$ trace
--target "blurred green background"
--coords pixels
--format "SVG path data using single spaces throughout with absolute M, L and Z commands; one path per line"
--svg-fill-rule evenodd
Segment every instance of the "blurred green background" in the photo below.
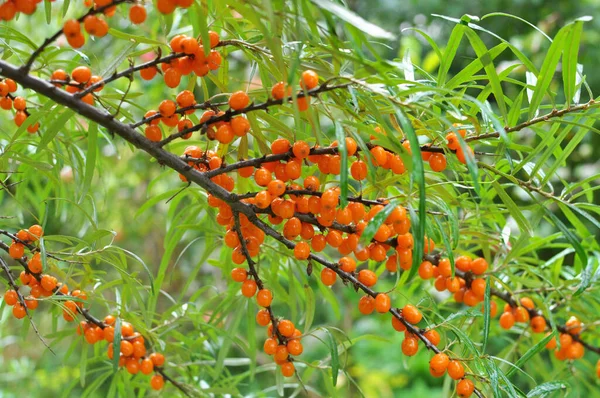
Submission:
M 231 313 L 245 312 L 246 304 L 234 292 L 216 297 L 216 292 L 226 292 L 229 280 L 217 266 L 230 256 L 227 250 L 222 251 L 222 230 L 214 221 L 214 214 L 200 214 L 201 206 L 178 200 L 165 203 L 181 186 L 177 176 L 153 163 L 147 155 L 132 151 L 120 140 L 107 135 L 102 138 L 100 169 L 91 198 L 86 198 L 76 207 L 58 197 L 78 198 L 82 188 L 75 182 L 83 171 L 66 164 L 81 164 L 77 147 L 64 145 L 64 164 L 53 165 L 61 172 L 44 174 L 48 178 L 60 178 L 56 188 L 33 184 L 28 192 L 18 186 L 0 196 L 0 215 L 17 217 L 0 221 L 4 228 L 14 230 L 34 223 L 38 217 L 44 219 L 48 235 L 76 236 L 91 244 L 85 250 L 100 249 L 112 240 L 111 230 L 116 233 L 114 244 L 135 253 L 155 275 L 162 260 L 168 263 L 165 286 L 167 291 L 159 300 L 157 312 L 164 313 L 166 341 L 175 340 L 198 329 L 209 337 L 187 348 L 202 353 L 194 360 L 214 360 L 222 338 L 201 321 L 210 316 L 210 307 L 216 305 L 215 298 L 230 300 Z M 454 24 L 431 15 L 438 14 L 459 18 L 464 14 L 479 16 L 495 12 L 511 13 L 531 22 L 551 37 L 569 20 L 585 15 L 598 17 L 585 25 L 580 60 L 593 92 L 600 93 L 600 76 L 591 73 L 599 64 L 600 1 L 446 1 L 348 0 L 347 5 L 364 18 L 400 36 L 398 43 L 382 43 L 378 48 L 385 59 L 402 58 L 408 49 L 414 63 L 430 73 L 436 70 L 437 64 L 430 47 L 421 37 L 405 29 L 416 27 L 428 33 L 442 48 Z M 341 357 L 341 363 L 367 397 L 392 397 L 408 394 L 416 397 L 453 395 L 453 383 L 447 378 L 435 379 L 428 374 L 428 355 L 422 353 L 409 360 L 399 352 L 400 339 L 389 334 L 389 319 L 381 317 L 358 317 L 355 292 L 337 285 L 336 293 L 341 299 L 337 310 L 318 297 L 315 325 L 327 325 L 341 329 L 352 339 L 366 335 Z M 3 304 L 0 308 L 0 397 L 81 396 L 81 378 L 91 384 L 95 379 L 93 369 L 107 368 L 102 348 L 94 347 L 98 359 L 90 363 L 86 375 L 81 374 L 82 346 L 89 350 L 82 341 L 73 339 L 73 328 L 40 311 L 35 315 L 38 329 L 49 331 L 56 357 L 43 347 L 30 329 L 24 336 L 28 323 L 14 320 Z M 515 44 L 539 67 L 549 43 L 541 34 L 523 22 L 502 17 L 488 17 L 480 25 Z M 63 265 L 64 275 L 76 276 L 107 301 L 91 306 L 92 313 L 103 314 L 114 309 L 116 301 L 112 288 L 119 285 L 121 273 L 107 263 L 92 263 L 92 269 L 71 270 Z M 575 151 L 563 173 L 566 180 L 581 178 L 587 167 L 598 169 L 600 137 L 595 133 Z M 265 369 L 253 378 L 243 378 L 238 388 L 245 394 L 260 391 L 256 396 L 275 396 L 271 360 L 259 352 L 257 360 Z M 144 109 L 154 108 L 165 96 L 164 88 L 157 84 L 136 82 L 132 86 L 134 104 L 129 104 L 128 109 L 139 117 Z M 107 45 L 106 41 L 99 41 L 84 48 L 92 64 L 106 67 L 127 45 L 122 40 Z M 56 29 L 56 24 L 46 25 L 41 11 L 33 17 L 19 19 L 10 26 L 30 33 L 37 44 Z M 234 88 L 247 80 L 248 72 L 244 59 L 233 56 L 226 64 Z M 328 347 L 316 339 L 306 339 L 304 359 L 308 361 L 326 358 L 329 354 Z M 307 382 L 316 388 L 309 396 L 331 396 L 337 392 L 328 390 L 329 376 L 323 373 Z M 452 66 L 450 74 L 455 74 L 473 59 L 474 53 L 464 44 Z M 175 303 L 180 297 L 194 308 L 189 320 L 194 328 L 183 321 L 176 330 L 168 325 L 168 321 L 178 319 L 187 309 Z M 22 175 L 13 175 L 8 182 L 29 184 L 40 171 L 34 166 L 21 168 Z M 147 283 L 147 278 L 138 261 L 129 255 L 122 263 L 126 270 Z M 227 368 L 233 375 L 246 373 L 246 353 L 234 347 L 231 356 L 241 358 L 239 365 Z M 338 395 L 356 397 L 358 389 L 346 377 L 340 377 Z M 160 25 L 151 19 L 140 28 L 143 34 L 161 41 Z M 4 144 L 15 129 L 5 113 L 1 113 L 0 138 Z M 490 352 L 501 352 L 507 344 L 507 334 L 498 334 L 490 342 Z M 164 259 L 165 241 L 178 240 L 173 256 Z M 133 312 L 139 307 L 125 286 L 121 301 L 130 302 Z M 104 397 L 111 387 L 109 380 L 89 396 Z M 212 378 L 210 369 L 192 376 L 202 386 L 202 380 Z M 254 310 L 251 306 L 250 316 L 241 316 L 242 330 L 252 323 Z M 140 35 L 139 30 L 122 21 L 118 29 Z M 413 284 L 405 296 L 420 296 L 418 284 Z M 160 196 L 160 200 L 147 209 L 142 207 L 148 200 Z M 481 35 L 488 47 L 498 42 L 490 36 Z M 568 378 L 573 369 L 561 368 L 559 376 Z M 188 28 L 175 22 L 174 34 Z M 98 278 L 115 282 L 106 286 L 98 285 Z M 70 13 L 77 16 L 82 9 L 79 3 Z M 546 371 L 551 372 L 554 361 L 547 360 Z M 114 382 L 130 378 L 120 372 Z M 57 239 L 52 243 L 59 247 L 66 242 Z M 38 201 L 35 192 L 50 200 Z M 144 380 L 130 384 L 145 387 Z M 254 342 L 260 347 L 263 337 Z M 55 317 L 61 312 L 54 306 Z M 62 7 L 59 0 L 52 7 Z M 35 158 L 35 148 L 28 152 Z

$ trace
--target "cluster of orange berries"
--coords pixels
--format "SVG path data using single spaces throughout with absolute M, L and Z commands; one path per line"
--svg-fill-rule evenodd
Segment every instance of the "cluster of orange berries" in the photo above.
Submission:
M 5 78 L 0 81 L 0 107 L 5 110 L 10 110 L 14 107 L 16 112 L 13 119 L 16 125 L 19 127 L 25 122 L 29 115 L 27 111 L 27 104 L 25 98 L 18 96 L 13 98 L 12 93 L 17 92 L 18 87 L 15 81 L 9 78 Z M 38 131 L 39 127 L 39 123 L 37 122 L 27 127 L 27 131 L 32 134 Z
M 283 319 L 277 321 L 277 331 L 274 330 L 270 311 L 270 307 L 273 297 L 272 292 L 268 289 L 258 289 L 256 282 L 248 276 L 247 270 L 240 268 L 234 268 L 231 272 L 231 276 L 234 281 L 242 283 L 241 291 L 244 296 L 250 298 L 256 296 L 257 304 L 263 308 L 258 311 L 256 315 L 256 321 L 259 325 L 264 327 L 268 326 L 267 331 L 268 338 L 266 340 L 263 347 L 266 354 L 273 355 L 275 361 L 280 367 L 282 374 L 286 377 L 290 377 L 294 374 L 295 368 L 291 356 L 297 356 L 302 354 L 303 350 L 303 346 L 300 340 L 302 334 L 291 321 Z
M 49 297 L 55 294 L 70 298 L 60 302 L 63 309 L 63 318 L 70 323 L 75 320 L 78 312 L 82 313 L 88 295 L 83 291 L 78 289 L 70 291 L 66 284 L 58 282 L 54 276 L 42 273 L 43 269 L 41 254 L 37 250 L 27 263 L 27 269 L 21 272 L 19 279 L 23 285 L 27 285 L 30 289 L 29 295 L 24 298 L 24 303 L 28 310 L 35 310 L 39 303 L 37 299 L 41 297 Z M 134 330 L 133 326 L 127 322 L 121 322 L 121 336 L 119 365 L 125 367 L 129 373 L 135 374 L 139 371 L 145 374 L 153 373 L 154 367 L 161 367 L 164 363 L 164 356 L 158 352 L 147 356 L 144 338 Z M 82 335 L 90 345 L 105 340 L 109 343 L 107 354 L 112 360 L 115 318 L 110 315 L 104 318 L 104 323 L 97 324 L 85 321 L 81 321 L 76 330 L 78 335 Z M 16 238 L 9 247 L 9 257 L 18 260 L 24 260 L 26 244 L 32 244 L 43 236 L 43 228 L 38 225 L 32 225 L 29 229 L 17 231 Z M 19 301 L 19 294 L 14 290 L 8 290 L 4 296 L 5 303 L 13 307 L 12 312 L 16 318 L 21 319 L 26 316 L 26 309 Z M 163 378 L 159 373 L 151 378 L 151 387 L 157 390 L 161 389 L 164 384 Z
M 216 47 L 220 41 L 219 35 L 213 31 L 209 31 L 210 46 L 211 50 L 207 56 L 201 39 L 197 39 L 186 35 L 178 35 L 173 37 L 170 42 L 170 47 L 174 53 L 185 54 L 185 56 L 171 59 L 168 63 L 162 63 L 161 67 L 165 84 L 172 89 L 180 85 L 181 77 L 189 75 L 193 72 L 200 77 L 207 75 L 212 70 L 216 70 L 221 66 L 222 60 L 221 54 L 217 51 L 212 49 Z M 150 66 L 139 71 L 143 80 L 152 80 L 158 73 L 158 68 L 155 66 Z
M 466 155 L 461 146 L 459 140 L 457 136 L 454 132 L 449 132 L 446 137 L 447 143 L 447 147 L 452 150 L 456 150 L 456 154 L 457 158 L 461 163 L 466 164 Z M 458 129 L 457 131 L 463 139 L 466 137 L 467 131 L 464 129 Z M 466 146 L 467 150 L 472 158 L 473 154 L 473 150 L 468 146 Z M 455 129 L 460 126 L 459 124 L 454 124 Z
M 121 336 L 119 354 L 119 366 L 125 368 L 129 374 L 135 375 L 140 372 L 146 375 L 150 374 L 158 367 L 163 366 L 165 359 L 164 355 L 156 352 L 147 356 L 147 351 L 144 337 L 139 333 L 135 331 L 133 326 L 127 322 L 121 322 Z M 109 359 L 113 359 L 114 355 L 114 348 L 113 344 L 115 335 L 115 326 L 116 318 L 109 314 L 100 325 L 85 321 L 81 321 L 75 330 L 79 336 L 83 335 L 85 339 L 89 344 L 93 344 L 104 341 L 108 342 L 107 351 L 107 355 Z M 156 390 L 160 390 L 164 384 L 164 380 L 161 374 L 154 374 L 150 381 L 151 387 Z
M 457 384 L 457 395 L 461 397 L 468 397 L 474 392 L 474 386 L 473 382 L 465 378 L 465 370 L 463 364 L 458 360 L 451 360 L 446 353 L 440 352 L 431 357 L 429 370 L 431 375 L 435 377 L 442 377 L 447 373 L 453 380 L 460 380 Z M 407 330 L 406 326 L 396 317 L 392 317 L 392 326 L 396 331 L 405 333 L 405 337 L 401 346 L 403 354 L 410 356 L 414 356 L 418 352 L 419 342 L 419 338 Z M 418 324 L 422 319 L 422 314 L 415 306 L 408 304 L 401 309 L 400 314 L 405 321 L 413 325 Z M 437 347 L 441 340 L 439 333 L 434 329 L 428 329 L 422 335 L 433 345 Z
M 28 15 L 32 14 L 36 11 L 37 5 L 43 0 L 8 0 L 0 5 L 0 20 L 9 21 L 13 19 L 18 12 Z
M 70 76 L 64 70 L 60 69 L 54 71 L 51 76 L 51 79 L 56 87 L 61 87 L 66 86 L 65 91 L 71 94 L 74 94 L 80 92 L 89 87 L 102 81 L 103 77 L 96 75 L 92 75 L 91 69 L 85 66 L 80 66 L 73 69 Z M 90 105 L 94 105 L 95 100 L 93 95 L 91 92 L 84 95 L 81 99 L 82 101 Z M 103 84 L 93 90 L 93 92 L 98 92 L 105 88 Z
M 529 322 L 533 332 L 536 333 L 541 333 L 545 331 L 546 327 L 546 319 L 542 316 L 536 315 L 532 317 L 530 315 L 530 311 L 534 311 L 535 307 L 534 303 L 529 297 L 524 297 L 520 299 L 520 305 L 515 307 L 506 304 L 499 319 L 500 326 L 504 329 L 508 330 L 514 326 L 515 322 L 524 323 Z
M 557 341 L 554 336 L 546 345 L 546 348 L 550 350 L 554 350 L 554 354 L 557 359 L 562 361 L 565 360 L 573 360 L 582 358 L 585 353 L 585 346 L 573 337 L 579 336 L 582 331 L 582 322 L 576 317 L 572 316 L 566 323 L 565 326 L 568 332 L 559 334 L 560 349 L 557 349 Z M 600 372 L 597 376 L 600 377 Z
M 452 276 L 451 264 L 448 258 L 441 258 L 435 267 L 428 261 L 424 261 L 420 264 L 418 272 L 422 279 L 428 279 L 435 278 L 434 285 L 437 291 L 448 291 L 453 294 L 456 302 L 463 303 L 468 306 L 472 307 L 483 301 L 486 288 L 486 279 L 477 276 L 483 275 L 488 270 L 488 262 L 483 258 L 478 258 L 472 259 L 468 256 L 460 256 L 455 259 L 455 265 L 456 269 L 465 273 L 469 272 L 476 276 L 470 282 L 470 286 L 467 286 L 465 279 L 459 276 Z M 496 303 L 491 301 L 491 312 L 493 317 L 497 310 Z

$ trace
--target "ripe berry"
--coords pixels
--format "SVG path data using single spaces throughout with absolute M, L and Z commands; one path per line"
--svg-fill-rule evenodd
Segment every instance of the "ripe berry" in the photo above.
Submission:
M 294 334 L 295 328 L 294 324 L 291 321 L 287 320 L 282 320 L 277 323 L 277 328 L 280 334 L 285 337 L 290 337 Z
M 432 358 L 429 363 L 431 368 L 437 373 L 444 372 L 448 367 L 450 361 L 447 355 L 443 353 L 436 353 Z
M 279 82 L 274 85 L 273 86 L 271 92 L 272 97 L 277 100 L 281 100 L 291 95 L 291 88 L 289 87 L 288 86 L 286 90 L 286 86 L 284 82 Z
M 25 317 L 26 315 L 26 308 L 19 303 L 15 303 L 17 304 L 14 304 L 12 311 L 14 317 L 18 319 L 21 319 Z
M 446 157 L 444 154 L 438 153 L 433 153 L 429 159 L 429 163 L 432 170 L 436 172 L 440 172 L 446 169 L 447 161 L 446 162 Z
M 78 67 L 77 67 L 72 71 L 71 75 L 73 79 L 74 80 L 79 83 L 83 84 L 88 82 L 91 78 L 92 74 L 91 75 L 91 71 L 88 67 L 82 66 Z
M 375 307 L 378 313 L 384 313 L 389 311 L 391 307 L 391 301 L 388 295 L 384 293 L 378 293 L 375 299 Z
M 358 307 L 360 312 L 365 315 L 369 315 L 370 314 L 375 310 L 376 304 L 375 299 L 368 295 L 366 295 L 360 298 Z
M 324 268 L 321 272 L 321 281 L 327 286 L 331 286 L 335 283 L 337 278 L 337 274 L 332 270 L 328 268 Z
M 457 380 L 461 379 L 463 378 L 465 373 L 464 368 L 461 362 L 455 360 L 451 360 L 448 364 L 447 369 L 448 374 L 452 379 Z
M 238 91 L 233 93 L 229 99 L 229 104 L 232 110 L 240 110 L 248 106 L 250 100 L 248 94 L 242 91 Z
M 295 369 L 294 365 L 293 363 L 288 361 L 288 362 L 283 363 L 281 366 L 281 372 L 284 377 L 290 377 L 294 375 Z
M 272 294 L 270 290 L 266 289 L 260 289 L 262 290 L 258 291 L 257 298 L 257 302 L 260 306 L 265 307 L 267 307 L 271 305 L 272 299 Z
M 296 259 L 300 260 L 304 260 L 308 258 L 310 254 L 310 247 L 307 242 L 302 241 L 298 242 L 294 248 L 294 255 Z
M 317 87 L 318 83 L 319 77 L 317 73 L 311 70 L 307 70 L 302 73 L 301 83 L 301 87 L 305 88 L 306 90 L 310 90 L 316 87 Z
M 471 271 L 476 275 L 480 275 L 486 272 L 488 267 L 488 265 L 487 261 L 483 258 L 476 258 L 478 259 L 474 259 L 471 263 Z
M 422 318 L 422 315 L 418 309 L 414 306 L 410 304 L 408 304 L 403 307 L 402 311 L 402 315 L 404 319 L 408 322 L 412 324 L 416 324 L 420 322 Z
M 9 248 L 9 254 L 11 258 L 15 259 L 19 259 L 23 257 L 24 253 L 24 245 L 20 243 L 13 241 Z
M 174 114 L 176 110 L 176 105 L 174 101 L 169 100 L 165 100 L 160 103 L 160 104 L 158 109 L 160 114 L 164 117 L 168 117 Z
M 264 344 L 263 347 L 264 350 L 267 355 L 274 355 L 278 346 L 277 340 L 274 338 L 270 338 L 266 339 Z
M 437 346 L 440 342 L 441 338 L 439 334 L 436 330 L 432 329 L 431 330 L 427 330 L 424 334 L 424 337 L 428 339 L 433 345 Z
M 129 18 L 133 24 L 139 24 L 143 23 L 146 19 L 147 14 L 144 6 L 140 4 L 135 4 L 130 8 L 129 13 Z
M 288 354 L 296 356 L 301 355 L 303 351 L 303 347 L 301 342 L 298 339 L 288 340 L 287 346 Z
M 153 375 L 150 381 L 150 384 L 153 390 L 160 390 L 162 389 L 164 385 L 164 381 L 163 376 L 159 374 L 154 374 L 156 375 Z M 161 2 L 170 1 L 168 0 L 159 0 L 157 4 L 157 5 L 161 3 Z M 158 10 L 162 12 L 160 9 Z M 174 11 L 174 6 L 173 9 Z
M 309 157 L 310 147 L 306 142 L 302 141 L 296 141 L 292 147 L 292 151 L 295 157 L 299 159 L 303 159 Z
M 8 290 L 5 292 L 4 299 L 5 303 L 10 306 L 11 306 L 15 305 L 18 301 L 18 295 L 16 291 L 14 290 Z
M 370 287 L 376 284 L 377 280 L 377 276 L 373 271 L 364 269 L 364 270 L 359 271 L 358 276 L 358 281 L 364 284 L 365 286 Z
M 275 361 L 283 362 L 283 361 L 287 360 L 288 356 L 287 346 L 283 345 L 278 345 L 275 351 L 274 357 Z
M 546 321 L 544 317 L 540 316 L 535 316 L 531 319 L 531 323 L 532 331 L 535 333 L 542 333 L 546 328 Z
M 466 398 L 471 396 L 474 390 L 474 385 L 472 381 L 468 379 L 463 379 L 458 382 L 456 390 L 459 397 L 463 397 Z
M 257 323 L 261 326 L 267 326 L 271 321 L 270 315 L 268 311 L 269 310 L 264 309 L 257 311 L 256 319 Z
M 237 282 L 244 282 L 248 277 L 248 273 L 245 269 L 241 268 L 235 268 L 231 270 L 231 279 L 232 279 Z
M 246 279 L 242 284 L 241 291 L 244 296 L 249 298 L 254 296 L 257 290 L 257 286 L 256 282 L 252 279 Z
M 402 343 L 402 351 L 405 355 L 409 356 L 413 356 L 417 353 L 418 349 L 418 342 L 417 338 L 413 337 L 405 337 L 405 338 Z
M 507 330 L 511 328 L 512 328 L 515 322 L 515 316 L 510 312 L 504 312 L 500 317 L 499 321 L 502 328 Z
M 575 316 L 571 316 L 565 325 L 567 328 L 569 333 L 573 335 L 577 335 L 577 334 L 581 333 L 582 328 L 581 327 L 582 323 Z
M 398 319 L 394 316 L 392 318 L 392 325 L 395 330 L 399 332 L 403 332 L 406 331 L 406 326 Z

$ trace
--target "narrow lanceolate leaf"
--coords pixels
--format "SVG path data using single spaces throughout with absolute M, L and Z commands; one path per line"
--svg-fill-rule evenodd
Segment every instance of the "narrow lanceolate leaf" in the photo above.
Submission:
M 568 106 L 574 100 L 578 69 L 577 70 L 580 40 L 583 27 L 583 21 L 576 21 L 574 24 L 567 37 L 565 47 L 562 58 L 562 74 L 565 97 L 565 101 Z
M 333 386 L 336 386 L 339 369 L 339 361 L 338 346 L 334 337 L 330 331 L 324 328 L 329 339 L 328 340 L 330 346 L 331 356 L 331 360 L 332 382 Z
M 590 256 L 588 260 L 586 267 L 582 270 L 581 275 L 581 283 L 578 289 L 574 294 L 574 297 L 578 296 L 584 292 L 590 285 L 592 281 L 592 277 L 594 269 L 598 260 L 596 256 Z
M 455 57 L 466 27 L 461 24 L 457 24 L 452 31 L 446 47 L 443 53 L 443 55 L 438 73 L 437 82 L 439 86 L 443 86 L 445 82 L 448 72 L 453 61 Z
M 304 334 L 307 334 L 309 332 L 313 322 L 316 308 L 315 301 L 315 294 L 312 288 L 308 286 L 304 286 L 304 290 L 306 299 L 306 307 L 304 329 Z
M 487 280 L 485 292 L 484 297 L 484 321 L 483 340 L 481 352 L 485 353 L 485 351 L 489 335 L 490 325 L 490 317 L 491 319 L 490 311 L 491 299 L 490 301 L 491 291 L 491 278 L 488 278 Z
M 567 389 L 569 385 L 566 381 L 554 381 L 550 382 L 546 382 L 535 387 L 527 393 L 527 398 L 530 398 L 542 396 L 546 396 L 550 393 L 555 392 L 558 390 L 563 390 Z
M 409 275 L 409 280 L 417 272 L 421 259 L 421 254 L 424 248 L 424 240 L 426 225 L 426 204 L 424 167 L 418 139 L 416 134 L 410 122 L 401 109 L 397 108 L 395 115 L 410 144 L 412 161 L 411 184 L 416 184 L 419 191 L 418 200 L 418 213 L 417 217 L 411 216 L 411 223 L 413 227 L 413 235 L 415 238 L 413 253 L 417 253 L 413 257 L 413 263 Z
M 513 367 L 510 367 L 506 373 L 506 376 L 509 377 L 517 368 L 521 368 L 529 359 L 544 349 L 546 344 L 555 336 L 553 334 L 549 334 L 533 346 L 522 355 L 515 363 Z
M 521 210 L 508 194 L 506 192 L 502 185 L 501 185 L 496 181 L 492 181 L 492 185 L 499 197 L 506 207 L 510 215 L 514 218 L 518 225 L 520 230 L 528 235 L 532 235 L 533 231 L 531 226 L 528 220 L 526 219 Z
M 87 194 L 91 184 L 96 164 L 98 131 L 98 124 L 91 122 L 88 131 L 88 148 L 87 152 L 85 168 L 85 172 L 82 191 L 80 197 L 79 203 L 81 204 Z
M 531 98 L 528 116 L 529 119 L 533 118 L 537 111 L 551 83 L 566 42 L 573 25 L 569 25 L 562 28 L 555 37 L 548 51 L 543 63 L 539 74 L 537 77 L 537 82 Z
M 466 29 L 465 32 L 478 58 L 481 62 L 483 66 L 489 81 L 497 104 L 506 125 L 507 122 L 507 109 L 500 79 L 498 75 L 489 51 L 479 36 L 471 29 Z
M 329 12 L 367 34 L 373 37 L 390 40 L 394 40 L 397 36 L 368 21 L 346 8 L 329 0 L 312 0 L 317 6 Z
M 348 190 L 348 158 L 345 138 L 344 131 L 342 126 L 339 122 L 335 122 L 335 128 L 336 138 L 338 142 L 339 153 L 341 157 L 340 182 L 340 187 L 341 191 L 340 196 L 340 200 L 341 208 L 345 208 L 347 204 Z

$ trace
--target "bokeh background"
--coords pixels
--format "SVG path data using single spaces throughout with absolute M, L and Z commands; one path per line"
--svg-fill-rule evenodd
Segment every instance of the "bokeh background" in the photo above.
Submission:
M 213 214 L 198 216 L 199 206 L 178 199 L 165 203 L 181 186 L 177 176 L 153 163 L 146 155 L 133 151 L 119 140 L 106 134 L 101 149 L 101 163 L 92 197 L 83 197 L 77 178 L 83 170 L 60 164 L 33 164 L 4 182 L 31 184 L 27 193 L 17 185 L 8 192 L 0 192 L 0 215 L 14 217 L 0 220 L 3 229 L 15 229 L 32 224 L 37 217 L 45 220 L 48 235 L 78 237 L 100 250 L 110 242 L 137 255 L 139 260 L 123 251 L 123 271 L 108 263 L 94 263 L 89 270 L 72 270 L 63 266 L 65 274 L 84 276 L 96 294 L 102 294 L 106 302 L 91 309 L 101 314 L 117 302 L 111 288 L 121 287 L 122 272 L 128 272 L 143 281 L 147 281 L 141 262 L 155 275 L 159 269 L 165 270 L 165 293 L 158 302 L 157 312 L 174 312 L 173 320 L 186 311 L 173 303 L 181 299 L 197 310 L 196 327 L 209 318 L 218 292 L 227 290 L 228 278 L 222 275 L 218 266 L 229 254 L 222 252 L 221 229 L 215 224 Z M 400 36 L 396 43 L 380 43 L 383 58 L 402 59 L 408 50 L 414 64 L 432 73 L 439 66 L 428 44 L 406 28 L 416 27 L 428 33 L 442 48 L 454 24 L 432 15 L 439 14 L 459 18 L 465 13 L 480 17 L 493 12 L 510 12 L 528 21 L 550 36 L 568 21 L 584 15 L 597 17 L 585 25 L 580 56 L 584 73 L 593 92 L 600 93 L 600 76 L 594 72 L 600 62 L 600 1 L 555 1 L 529 0 L 447 1 L 347 0 L 348 6 L 364 18 Z M 442 381 L 429 376 L 427 354 L 407 362 L 398 349 L 390 350 L 390 344 L 401 344 L 381 331 L 389 330 L 387 318 L 357 316 L 355 294 L 349 289 L 339 289 L 339 308 L 332 308 L 319 299 L 314 325 L 326 324 L 343 330 L 356 343 L 350 350 L 341 354 L 341 363 L 358 385 L 340 376 L 340 391 L 327 390 L 328 378 L 320 376 L 313 381 L 318 392 L 308 392 L 313 396 L 355 396 L 360 388 L 368 397 L 391 397 L 407 394 L 417 397 L 452 395 L 453 387 L 448 377 Z M 100 359 L 88 364 L 86 374 L 82 374 L 82 342 L 73 340 L 72 329 L 48 314 L 36 313 L 37 328 L 47 331 L 57 355 L 53 355 L 38 341 L 26 322 L 14 321 L 3 304 L 0 308 L 0 397 L 69 397 L 82 395 L 81 380 L 94 381 L 94 370 L 106 368 L 100 347 L 93 348 Z M 489 16 L 480 25 L 511 42 L 529 56 L 536 65 L 541 65 L 549 42 L 540 33 L 518 20 Z M 600 166 L 600 135 L 590 134 L 572 155 L 561 174 L 567 180 L 578 179 Z M 154 108 L 165 96 L 160 85 L 135 82 L 131 90 L 136 93 L 127 109 L 134 114 L 143 114 L 142 110 Z M 126 46 L 121 40 L 110 44 L 100 41 L 89 45 L 90 63 L 107 67 Z M 46 24 L 43 15 L 18 20 L 11 26 L 31 33 L 31 39 L 38 44 L 56 28 L 56 23 Z M 273 371 L 263 371 L 251 379 L 245 379 L 239 387 L 242 392 L 263 391 L 254 396 L 276 396 L 272 386 Z M 249 74 L 244 59 L 232 57 L 228 66 L 232 80 L 244 81 Z M 229 356 L 240 359 L 227 369 L 234 375 L 247 372 L 246 354 L 234 346 Z M 451 75 L 456 73 L 475 58 L 472 50 L 463 45 L 451 69 Z M 329 355 L 327 345 L 307 343 L 306 360 L 324 359 Z M 0 143 L 5 144 L 14 129 L 6 114 L 0 112 Z M 109 378 L 86 396 L 102 398 L 115 391 Z M 79 149 L 70 145 L 61 156 L 78 164 Z M 220 336 L 210 336 L 198 360 L 212 360 L 209 340 L 218 341 Z M 125 286 L 120 299 L 131 302 L 132 313 L 139 306 Z M 158 25 L 150 21 L 142 29 L 153 38 L 162 39 L 154 33 Z M 48 188 L 33 176 L 40 173 L 57 183 Z M 489 343 L 500 351 L 506 341 L 500 336 Z M 238 298 L 228 297 L 232 308 L 246 305 Z M 213 375 L 207 370 L 196 376 L 199 383 Z M 481 35 L 488 47 L 498 42 L 490 36 Z M 119 29 L 132 33 L 137 31 L 124 21 Z M 61 196 L 81 200 L 77 205 L 61 200 Z M 188 28 L 176 22 L 173 34 Z M 270 360 L 258 353 L 258 363 L 267 364 Z M 96 282 L 100 277 L 113 283 L 101 286 Z M 242 316 L 240 323 L 244 326 L 252 317 Z M 198 326 L 207 335 L 213 333 L 208 327 Z M 12 165 L 1 160 L 4 171 Z M 82 11 L 80 6 L 72 11 L 73 16 Z M 500 56 L 497 61 L 511 61 Z

